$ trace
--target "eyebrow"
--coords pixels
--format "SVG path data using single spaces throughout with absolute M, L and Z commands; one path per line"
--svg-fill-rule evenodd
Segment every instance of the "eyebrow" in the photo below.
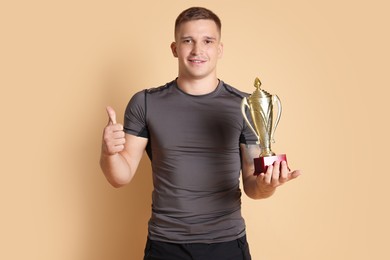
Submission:
M 209 36 L 205 36 L 204 38 L 203 36 L 203 39 L 212 40 L 216 40 L 216 37 Z M 188 39 L 193 39 L 193 37 L 191 36 L 184 36 L 179 39 L 183 40 Z
M 212 40 L 217 40 L 217 38 L 208 36 L 206 36 L 205 39 Z

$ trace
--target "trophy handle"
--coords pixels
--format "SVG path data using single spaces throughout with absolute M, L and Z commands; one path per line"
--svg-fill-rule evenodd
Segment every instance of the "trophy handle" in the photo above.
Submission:
M 248 119 L 246 113 L 245 109 L 247 106 L 250 110 L 250 106 L 249 105 L 246 97 L 245 96 L 242 100 L 241 105 L 241 111 L 244 118 L 246 122 L 250 128 L 257 138 L 259 141 L 259 137 L 255 130 Z
M 276 95 L 272 95 L 272 100 L 273 108 L 276 102 L 278 109 L 278 110 L 276 119 L 274 125 L 272 127 L 271 134 L 271 138 L 272 142 L 276 142 L 274 140 L 274 135 L 276 128 L 278 125 L 281 115 L 282 111 L 282 107 L 281 102 L 278 96 Z

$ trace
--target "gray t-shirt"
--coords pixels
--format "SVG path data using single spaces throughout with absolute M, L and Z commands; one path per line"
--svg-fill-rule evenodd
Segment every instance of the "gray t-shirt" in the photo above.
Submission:
M 128 105 L 125 113 L 124 128 L 126 133 L 148 138 L 147 152 L 151 160 L 153 176 L 152 215 L 149 222 L 148 233 L 149 238 L 153 240 L 178 243 L 210 243 L 230 241 L 242 237 L 245 233 L 245 223 L 241 215 L 241 192 L 239 186 L 239 181 L 241 166 L 239 143 L 255 144 L 257 139 L 247 126 L 241 113 L 241 100 L 246 94 L 220 81 L 215 91 L 206 95 L 194 96 L 185 93 L 178 88 L 175 80 L 163 86 L 139 92 L 134 95 Z

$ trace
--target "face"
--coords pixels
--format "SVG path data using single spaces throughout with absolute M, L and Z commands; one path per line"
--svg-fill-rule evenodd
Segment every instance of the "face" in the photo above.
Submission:
M 178 58 L 179 72 L 179 77 L 191 80 L 196 79 L 201 79 L 209 77 L 216 77 L 216 67 L 218 59 L 222 57 L 223 51 L 223 46 L 220 40 L 220 34 L 214 21 L 210 20 L 194 20 L 181 24 L 176 33 L 175 37 L 175 41 L 170 45 L 174 56 Z

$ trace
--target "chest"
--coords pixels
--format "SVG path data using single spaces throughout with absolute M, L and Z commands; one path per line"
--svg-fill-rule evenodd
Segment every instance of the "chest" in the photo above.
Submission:
M 154 102 L 148 103 L 147 123 L 152 142 L 153 143 L 165 148 L 184 147 L 182 146 L 205 148 L 215 147 L 220 148 L 235 147 L 238 145 L 239 139 L 243 126 L 243 118 L 240 111 L 240 104 L 238 101 L 221 97 L 223 98 L 205 99 L 175 99 L 167 98 Z

